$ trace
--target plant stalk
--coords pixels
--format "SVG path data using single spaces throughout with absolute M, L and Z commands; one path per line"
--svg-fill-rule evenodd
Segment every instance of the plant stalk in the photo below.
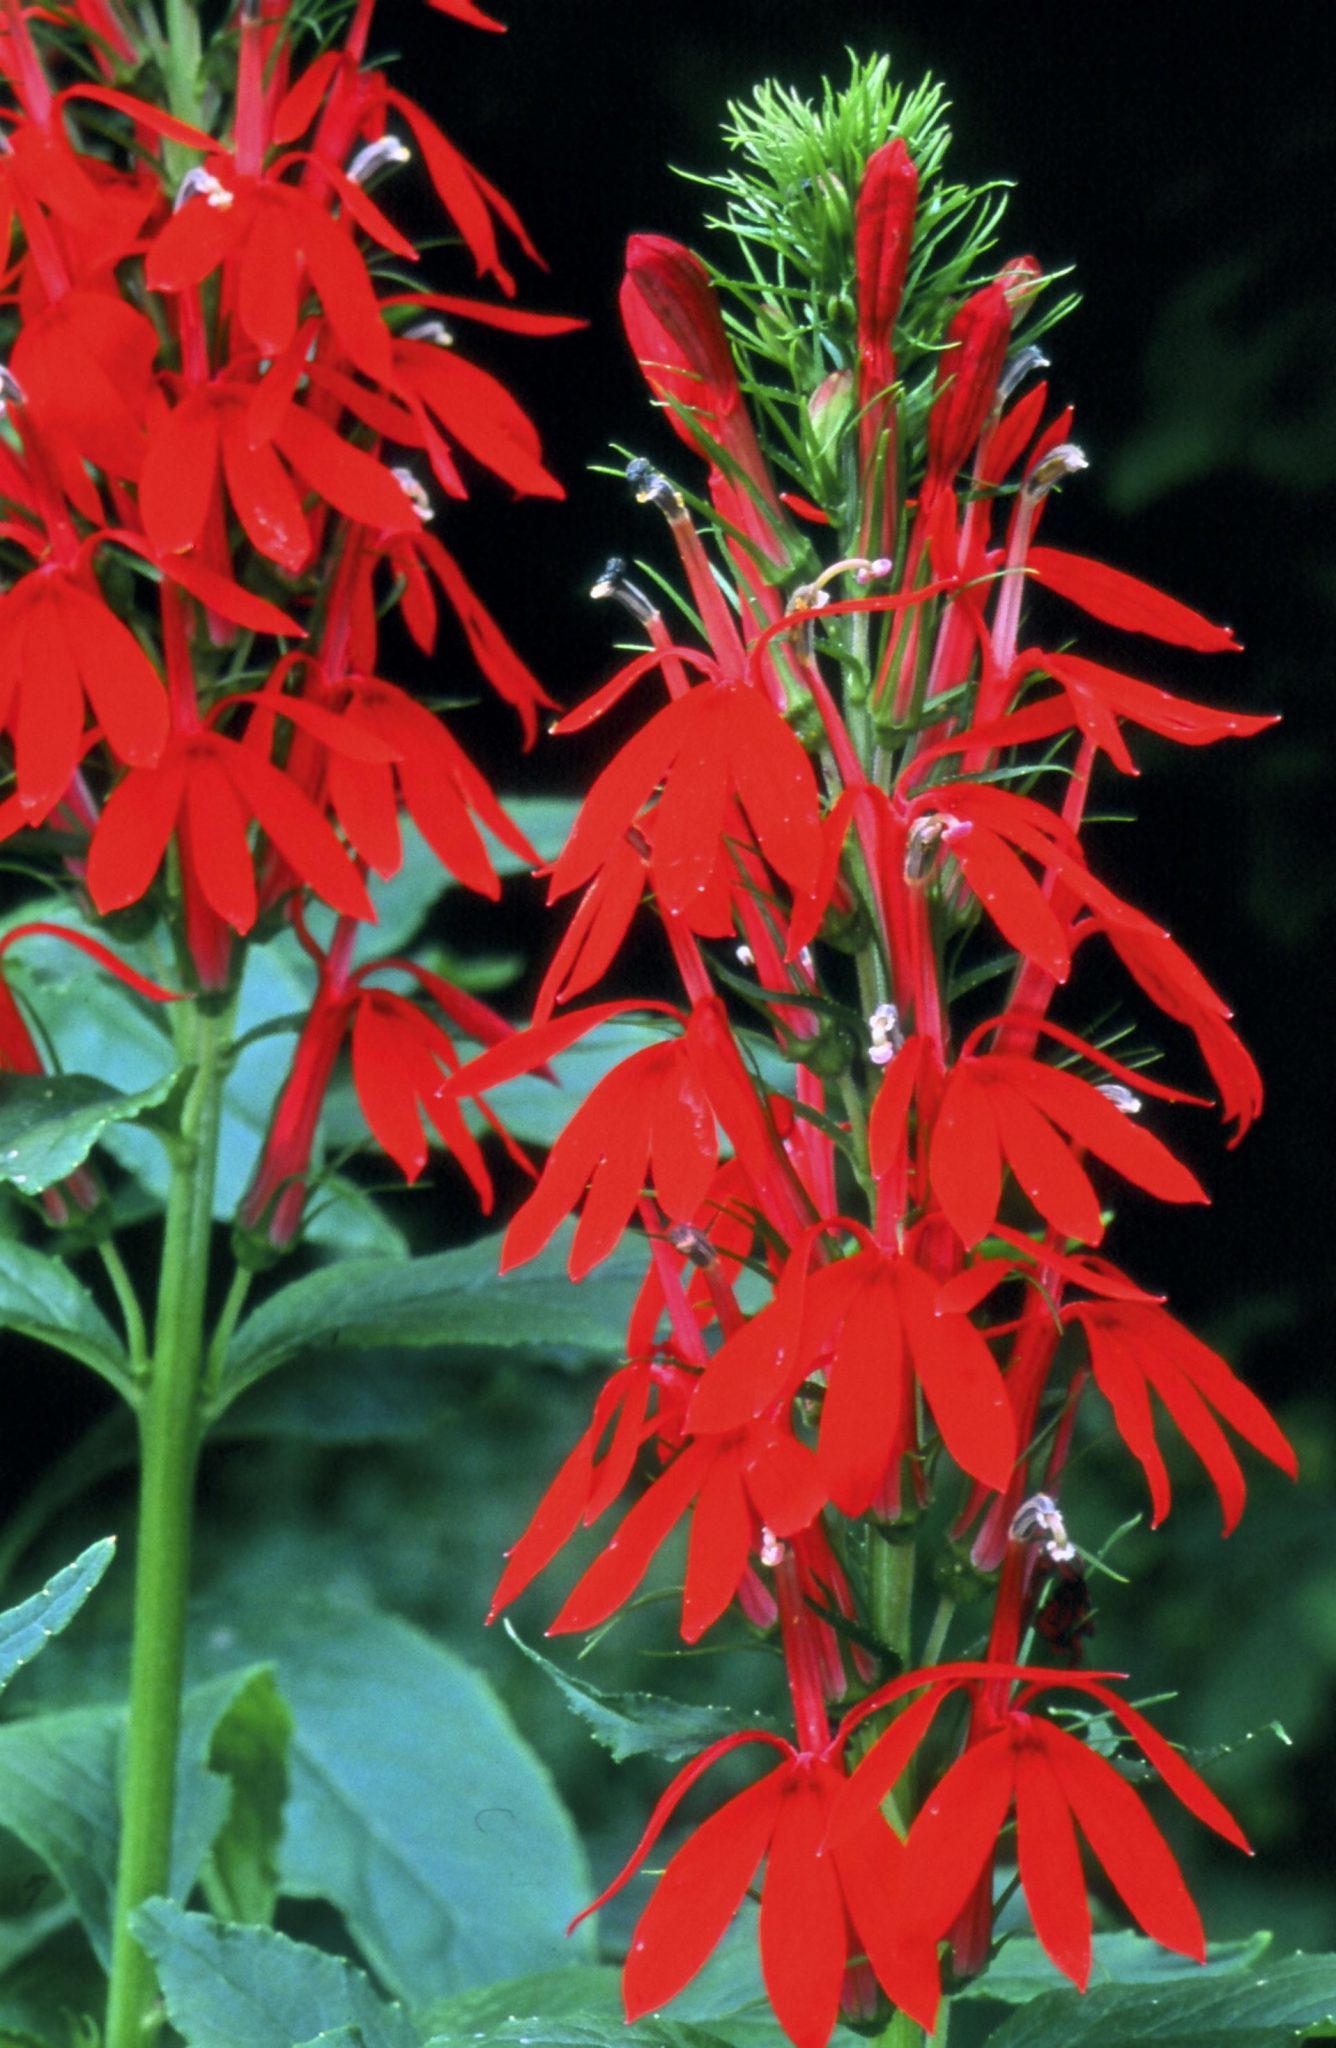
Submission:
M 130 1931 L 131 1914 L 144 1900 L 167 1891 L 169 1882 L 199 1419 L 200 1386 L 205 1347 L 205 1306 L 220 1115 L 231 1018 L 182 1004 L 176 1022 L 179 1054 L 196 1069 L 183 1108 L 166 1209 L 154 1343 L 140 1414 L 140 1492 L 128 1727 L 105 2048 L 145 2048 L 155 2032 L 156 1982 L 151 1962 Z

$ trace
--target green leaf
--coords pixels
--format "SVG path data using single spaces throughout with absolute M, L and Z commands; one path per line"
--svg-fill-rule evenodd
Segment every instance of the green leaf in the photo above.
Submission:
M 127 1395 L 130 1387 L 130 1364 L 115 1332 L 87 1290 L 59 1257 L 13 1242 L 0 1242 L 0 1325 L 58 1349 L 91 1368 Z
M 119 1790 L 126 1715 L 123 1707 L 103 1706 L 51 1713 L 0 1726 L 0 1820 L 46 1867 L 68 1895 L 104 1968 L 108 1964 L 119 1830 Z M 228 1819 L 231 1802 L 228 1783 L 208 1770 L 207 1761 L 217 1724 L 254 1675 L 233 1671 L 189 1692 L 184 1702 L 177 1770 L 178 1795 L 174 1822 L 171 1892 L 183 1899 L 192 1887 L 209 1850 Z
M 507 1621 L 506 1630 L 519 1649 L 546 1674 L 594 1737 L 618 1762 L 646 1753 L 670 1762 L 688 1758 L 719 1738 L 743 1730 L 765 1727 L 764 1720 L 725 1707 L 686 1703 L 643 1692 L 606 1693 L 564 1669 L 525 1643 Z
M 489 2031 L 510 2021 L 541 2014 L 546 2023 L 572 2016 L 608 2018 L 623 2026 L 619 1971 L 611 1965 L 586 1964 L 534 1973 L 478 1987 L 449 1999 L 436 2001 L 418 2016 L 419 2022 L 435 2037 L 465 2038 Z
M 473 2048 L 548 2048 L 628 2048 L 693 2048 L 731 2048 L 731 2036 L 698 2025 L 649 2017 L 629 2026 L 617 2015 L 562 2015 L 553 2021 L 545 2014 L 513 2018 L 481 2032 L 472 2029 L 467 2037 Z M 464 2037 L 446 2034 L 434 2037 L 427 2048 L 436 2048 Z M 783 2040 L 776 2027 L 776 2041 Z
M 1167 1950 L 1142 1935 L 1126 1930 L 1094 1936 L 1091 1987 L 1109 1983 L 1155 1985 L 1181 1979 L 1197 1984 L 1217 1975 L 1242 1970 L 1259 1961 L 1272 1939 L 1265 1933 L 1231 1942 L 1213 1944 L 1206 1965 Z M 1021 2005 L 1055 1990 L 1055 1968 L 1035 1938 L 1015 1935 L 1007 1940 L 988 1969 L 956 1992 L 956 1998 L 995 2000 L 1010 2005 Z
M 210 1906 L 221 1918 L 267 1925 L 272 1921 L 279 1885 L 278 1851 L 283 1829 L 283 1810 L 288 1788 L 287 1761 L 293 1718 L 269 1668 L 257 1670 L 233 1699 L 215 1727 L 208 1755 L 209 1770 L 232 1783 L 232 1809 L 210 1852 L 202 1878 Z
M 362 1954 L 395 1994 L 418 2003 L 516 1972 L 588 1954 L 589 1937 L 567 1944 L 563 1928 L 591 1891 L 577 1836 L 546 1775 L 485 1682 L 429 1638 L 403 1621 L 351 1604 L 300 1596 L 224 1613 L 228 1643 L 213 1653 L 271 1663 L 293 1716 L 289 1795 L 280 1860 L 284 1893 L 327 1899 L 342 1912 Z
M 4 1970 L 0 1978 L 0 2043 L 6 2048 L 11 2040 L 59 2045 L 64 2048 L 72 2041 L 97 2039 L 87 2023 L 101 2018 L 106 1996 L 106 1975 L 95 1959 L 81 1930 L 70 1921 Z
M 1014 2012 L 990 2038 L 990 2048 L 1142 2048 L 1286 2048 L 1304 2038 L 1331 2038 L 1314 2030 L 1336 2027 L 1336 1956 L 1295 1956 L 1274 1963 L 1174 1979 L 1160 1984 L 1106 1985 L 1082 1995 L 1071 1989 L 1046 1993 Z
M 177 1075 L 169 1072 L 147 1086 L 127 1095 L 90 1073 L 65 1073 L 48 1075 L 0 1074 L 0 1178 L 28 1194 L 39 1193 L 70 1175 L 82 1163 L 112 1125 L 138 1119 L 165 1102 L 177 1084 Z
M 451 1360 L 504 1351 L 509 1359 L 573 1368 L 622 1356 L 626 1321 L 644 1272 L 645 1254 L 639 1239 L 628 1240 L 577 1287 L 566 1274 L 567 1233 L 563 1232 L 539 1257 L 499 1280 L 499 1236 L 417 1260 L 349 1259 L 322 1268 L 286 1285 L 244 1320 L 230 1345 L 217 1404 L 219 1412 L 241 1391 L 301 1352 L 326 1356 L 335 1348 L 430 1347 Z
M 214 1436 L 228 1441 L 281 1436 L 310 1444 L 356 1444 L 419 1440 L 437 1421 L 451 1399 L 451 1383 L 434 1354 L 369 1350 L 340 1352 L 300 1359 L 246 1391 L 220 1419 Z
M 39 1654 L 51 1639 L 71 1622 L 112 1562 L 116 1547 L 115 1538 L 104 1538 L 88 1547 L 75 1561 L 58 1572 L 46 1587 L 19 1605 L 0 1615 L 0 1689 L 7 1685 L 17 1672 Z
M 265 1929 L 232 1925 L 201 1914 L 186 1913 L 166 1899 L 154 1899 L 139 1908 L 132 1921 L 134 1934 L 154 1962 L 170 2021 L 191 2048 L 289 2048 L 323 2038 L 325 2048 L 359 2039 L 362 2048 L 417 2048 L 417 2036 L 400 2008 L 387 2005 L 375 1994 L 364 1974 L 348 1963 Z

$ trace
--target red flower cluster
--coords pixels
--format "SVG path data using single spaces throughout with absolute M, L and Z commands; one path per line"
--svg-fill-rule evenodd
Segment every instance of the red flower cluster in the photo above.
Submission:
M 234 937 L 310 892 L 347 919 L 374 918 L 366 870 L 389 877 L 401 863 L 398 811 L 408 808 L 441 861 L 464 885 L 494 895 L 499 886 L 476 821 L 531 858 L 482 776 L 432 713 L 376 673 L 379 620 L 392 604 L 424 652 L 436 644 L 438 592 L 456 614 L 475 660 L 532 738 L 546 696 L 428 526 L 432 483 L 451 501 L 466 496 L 468 470 L 488 471 L 513 491 L 559 497 L 531 424 L 501 383 L 459 353 L 443 316 L 536 335 L 580 324 L 469 298 L 380 288 L 378 264 L 418 260 L 368 188 L 415 152 L 478 271 L 514 294 L 499 236 L 536 255 L 512 207 L 366 55 L 374 0 L 358 0 L 343 40 L 299 69 L 289 9 L 263 0 L 236 10 L 235 90 L 213 135 L 118 88 L 143 57 L 115 10 L 92 4 L 58 29 L 40 12 L 6 7 L 0 67 L 13 95 L 0 174 L 16 328 L 0 383 L 9 432 L 0 451 L 0 539 L 10 570 L 0 609 L 0 738 L 12 759 L 13 791 L 0 806 L 0 834 L 55 826 L 97 912 L 176 905 L 187 940 L 182 969 L 208 990 L 236 978 Z M 415 1102 L 482 1191 L 487 1177 L 457 1107 L 437 1095 L 450 1042 L 406 996 L 330 980 L 326 967 L 292 1086 L 309 1088 L 336 1001 L 345 1007 L 371 1127 L 410 1176 L 424 1163 Z M 256 1184 L 263 1190 L 305 1169 L 293 1150 L 289 1101 Z M 60 83 L 69 30 L 87 41 L 76 83 Z M 465 0 L 436 0 L 442 11 L 482 29 L 499 26 Z M 399 1095 L 376 1070 L 392 1041 Z M 301 1199 L 289 1180 L 284 1220 L 294 1226 Z
M 869 1966 L 890 1999 L 931 2025 L 944 1938 L 965 1970 L 986 1959 L 993 1864 L 1013 1810 L 1020 1877 L 1040 1939 L 1059 1968 L 1084 1985 L 1091 1949 L 1079 1833 L 1147 1933 L 1197 1955 L 1202 1931 L 1175 1864 L 1103 1737 L 1086 1739 L 1035 1710 L 1056 1678 L 1016 1661 L 1050 1588 L 1080 1568 L 1055 1503 L 1078 1409 L 1097 1390 L 1147 1480 L 1157 1523 L 1170 1505 L 1154 1399 L 1205 1465 L 1232 1528 L 1244 1487 L 1226 1427 L 1288 1473 L 1294 1454 L 1257 1399 L 1145 1289 L 1100 1256 L 1110 1179 L 1172 1204 L 1207 1196 L 1150 1121 L 1161 1105 L 1194 1102 L 1049 1015 L 1091 939 L 1106 938 L 1143 994 L 1191 1033 L 1240 1135 L 1260 1107 L 1259 1079 L 1219 997 L 1166 932 L 1108 887 L 1088 863 L 1081 829 L 1097 755 L 1132 773 L 1129 726 L 1200 744 L 1270 722 L 1205 707 L 1084 657 L 1019 643 L 1026 592 L 1047 592 L 1064 636 L 1072 606 L 1110 625 L 1198 651 L 1232 647 L 1232 635 L 1138 580 L 1035 540 L 1053 485 L 1085 465 L 1041 384 L 1015 397 L 1038 351 L 1012 351 L 1041 275 L 1027 257 L 940 314 L 939 348 L 912 410 L 897 362 L 919 180 L 899 138 L 870 154 L 854 216 L 848 358 L 803 400 L 808 421 L 845 407 L 839 459 L 779 490 L 748 407 L 714 287 L 698 257 L 658 237 L 632 240 L 621 305 L 630 342 L 679 439 L 704 462 L 723 574 L 677 488 L 640 462 L 630 472 L 638 497 L 664 513 L 705 646 L 676 644 L 654 605 L 614 562 L 598 587 L 633 613 L 650 645 L 562 726 L 587 725 L 655 675 L 667 696 L 599 773 L 551 877 L 551 898 L 579 897 L 529 1031 L 495 1046 L 449 1084 L 472 1097 L 546 1061 L 629 1003 L 552 1014 L 598 981 L 645 910 L 659 919 L 686 991 L 683 1010 L 655 1004 L 665 1035 L 607 1074 L 569 1124 L 506 1236 L 506 1264 L 528 1259 L 578 1210 L 570 1269 L 578 1281 L 640 1220 L 648 1265 L 619 1370 L 509 1559 L 493 1610 L 508 1606 L 582 1526 L 607 1522 L 638 1466 L 647 1477 L 552 1622 L 555 1631 L 595 1628 L 631 1598 L 671 1530 L 688 1523 L 681 1629 L 693 1643 L 735 1603 L 754 1625 L 780 1628 L 798 1734 L 773 1772 L 723 1806 L 674 1855 L 640 1923 L 625 1969 L 628 2016 L 657 2007 L 700 1967 L 765 1860 L 759 1941 L 775 2011 L 798 2048 L 821 2048 L 854 1966 Z M 986 1661 L 920 1670 L 873 1688 L 832 1736 L 827 1704 L 913 1657 L 850 1567 L 849 1522 L 870 1513 L 905 1552 L 926 1499 L 954 1485 L 977 1570 L 1003 1570 Z M 1091 1678 L 1069 1680 L 1128 1734 L 1188 1808 L 1234 1842 L 1239 1831 L 1203 1784 L 1124 1701 Z M 684 1793 L 735 1737 L 679 1774 L 616 1888 L 638 1867 Z M 961 965 L 1009 971 L 1007 998 L 983 1014 Z M 723 998 L 731 990 L 768 1026 L 769 1049 Z M 1035 756 L 1063 762 L 1056 809 Z M 839 542 L 823 568 L 800 521 Z M 797 1074 L 791 1093 L 775 1080 L 776 1049 Z M 898 1832 L 877 1810 L 897 1786 Z M 938 1710 L 965 1693 L 967 1726 Z M 852 1734 L 885 1728 L 861 1760 Z

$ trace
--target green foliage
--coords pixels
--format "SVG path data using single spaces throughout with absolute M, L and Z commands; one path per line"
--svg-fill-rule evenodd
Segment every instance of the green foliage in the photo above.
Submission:
M 151 1900 L 135 1916 L 135 1933 L 156 1964 L 169 2018 L 191 2048 L 291 2048 L 320 2041 L 324 2048 L 418 2048 L 417 2036 L 400 2008 L 388 2005 L 375 1994 L 363 1973 L 346 1963 L 269 1930 L 234 1925 L 179 1909 L 166 1900 Z
M 407 1623 L 348 1602 L 291 1595 L 282 1600 L 229 1607 L 207 1619 L 197 1638 L 197 1666 L 244 1657 L 271 1665 L 292 1717 L 288 1798 L 280 1857 L 281 1889 L 288 1896 L 325 1899 L 341 1911 L 361 1952 L 393 1993 L 417 2003 L 532 1965 L 588 1951 L 588 1936 L 568 1946 L 564 1925 L 590 1894 L 588 1874 L 576 1836 L 544 1770 L 517 1733 L 489 1687 L 454 1656 Z
M 28 1194 L 40 1193 L 75 1172 L 114 1124 L 137 1121 L 165 1103 L 181 1078 L 170 1072 L 136 1091 L 126 1094 L 91 1073 L 67 1073 L 55 1075 L 5 1074 L 0 1082 L 0 1179 Z
M 0 1243 L 0 1326 L 59 1349 L 92 1369 L 123 1392 L 129 1388 L 129 1362 L 118 1338 L 87 1290 L 59 1257 L 11 1241 Z
M 1283 1961 L 1226 1971 L 1204 1978 L 1200 1971 L 1158 1985 L 1121 1983 L 1094 1988 L 1083 1996 L 1071 1989 L 1045 1993 L 1016 2012 L 990 2038 L 992 2048 L 1143 2048 L 1288 2048 L 1298 2040 L 1336 2037 L 1336 1958 L 1296 1955 Z
M 565 1670 L 526 1644 L 507 1622 L 507 1631 L 520 1650 L 549 1677 L 573 1712 L 587 1725 L 592 1735 L 619 1763 L 637 1755 L 652 1755 L 669 1762 L 692 1757 L 710 1743 L 737 1731 L 764 1726 L 759 1716 L 747 1716 L 733 1708 L 688 1703 L 645 1692 L 607 1693 Z
M 212 1908 L 219 1917 L 265 1925 L 271 1923 L 280 1888 L 279 1847 L 283 1831 L 283 1811 L 288 1791 L 288 1750 L 292 1732 L 292 1714 L 268 1668 L 257 1670 L 241 1688 L 216 1726 L 208 1754 L 209 1770 L 231 1782 L 233 1799 L 228 1817 L 214 1842 L 203 1873 L 204 1890 Z
M 1238 1941 L 1213 1945 L 1206 1965 L 1164 1949 L 1141 1935 L 1125 1930 L 1094 1936 L 1091 1987 L 1107 1984 L 1154 1986 L 1182 1980 L 1196 1985 L 1219 1976 L 1239 1973 L 1260 1960 L 1270 1944 L 1270 1935 L 1260 1934 Z M 985 1973 L 965 1984 L 956 1996 L 972 2000 L 987 1999 L 1010 2005 L 1023 2005 L 1054 1990 L 1054 1966 L 1035 1939 L 1015 1936 L 1005 1942 Z
M 644 1267 L 633 1244 L 603 1263 L 577 1290 L 571 1286 L 565 1267 L 567 1236 L 562 1236 L 541 1255 L 498 1284 L 499 1239 L 487 1237 L 464 1248 L 411 1261 L 348 1259 L 287 1284 L 242 1323 L 230 1344 L 217 1403 L 219 1411 L 258 1380 L 299 1354 L 391 1347 L 431 1347 L 440 1362 L 499 1355 L 574 1368 L 621 1357 L 627 1315 Z
M 55 1575 L 48 1585 L 25 1601 L 0 1615 L 0 1689 L 7 1685 L 19 1670 L 32 1661 L 75 1617 L 106 1572 L 117 1549 L 113 1538 L 105 1538 L 86 1549 L 78 1558 Z

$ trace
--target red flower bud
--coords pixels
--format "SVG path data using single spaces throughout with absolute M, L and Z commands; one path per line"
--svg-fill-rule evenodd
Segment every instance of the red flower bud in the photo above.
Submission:
M 994 398 L 1011 334 L 1011 305 L 1007 285 L 1000 278 L 966 299 L 953 317 L 947 330 L 947 344 L 939 363 L 937 391 L 929 421 L 927 487 L 937 489 L 953 480 L 979 440 Z

